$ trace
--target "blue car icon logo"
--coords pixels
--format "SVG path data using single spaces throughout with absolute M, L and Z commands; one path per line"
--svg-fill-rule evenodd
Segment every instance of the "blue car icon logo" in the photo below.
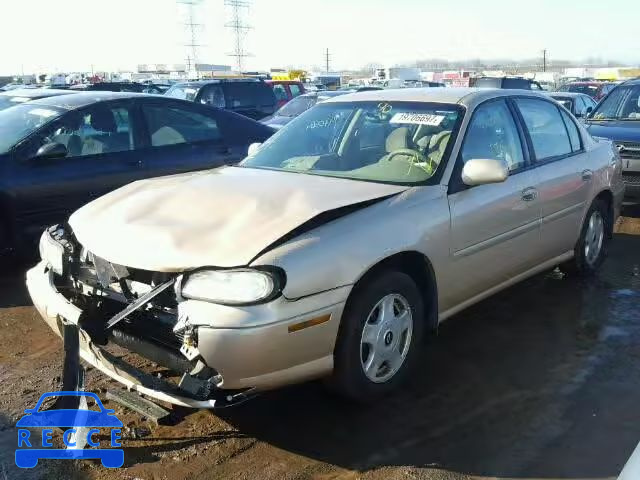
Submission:
M 18 432 L 18 448 L 15 453 L 15 461 L 17 466 L 23 468 L 34 468 L 40 459 L 100 459 L 103 466 L 110 468 L 122 467 L 124 460 L 124 450 L 115 448 L 75 448 L 79 434 L 88 429 L 86 433 L 86 444 L 95 447 L 101 446 L 93 437 L 100 432 L 99 428 L 111 428 L 111 447 L 121 447 L 119 441 L 123 424 L 115 415 L 114 410 L 105 408 L 96 394 L 91 392 L 76 391 L 47 392 L 40 397 L 34 408 L 25 410 L 25 415 L 17 422 Z M 50 397 L 71 396 L 93 398 L 100 411 L 95 411 L 81 408 L 75 409 L 58 409 L 39 411 L 44 400 Z M 51 427 L 61 427 L 66 428 L 63 437 L 64 444 L 70 448 L 64 449 L 53 449 L 51 441 L 53 431 Z M 27 428 L 43 428 L 41 446 L 44 448 L 39 448 L 38 442 L 32 439 L 32 432 Z

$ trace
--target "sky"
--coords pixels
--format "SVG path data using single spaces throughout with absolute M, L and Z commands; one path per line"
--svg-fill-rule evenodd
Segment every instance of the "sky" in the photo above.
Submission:
M 598 0 L 538 0 L 525 2 L 514 0 L 253 0 L 245 21 L 253 27 L 246 34 L 245 49 L 253 55 L 245 60 L 246 70 L 296 67 L 307 68 L 324 65 L 324 49 L 331 51 L 331 69 L 358 68 L 371 62 L 389 66 L 422 58 L 465 59 L 527 59 L 539 57 L 546 47 L 550 59 L 581 60 L 591 57 L 640 65 L 640 36 L 637 30 L 637 20 L 640 16 L 640 0 L 620 0 L 613 2 Z M 187 31 L 181 23 L 186 9 L 174 0 L 3 0 L 0 12 L 0 75 L 39 72 L 98 71 L 132 70 L 139 64 L 168 63 L 185 63 Z M 199 62 L 233 65 L 234 60 L 226 55 L 233 50 L 233 33 L 224 25 L 232 19 L 224 0 L 204 0 L 196 10 L 201 24 Z

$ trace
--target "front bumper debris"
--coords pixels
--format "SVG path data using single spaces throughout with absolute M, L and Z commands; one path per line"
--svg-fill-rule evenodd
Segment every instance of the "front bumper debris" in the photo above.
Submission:
M 74 355 L 78 354 L 81 359 L 123 385 L 128 389 L 158 400 L 185 407 L 210 409 L 230 406 L 248 400 L 253 395 L 250 390 L 238 392 L 218 390 L 211 393 L 210 398 L 204 399 L 197 399 L 189 396 L 178 387 L 168 381 L 153 376 L 134 367 L 93 342 L 89 333 L 82 328 L 83 317 L 87 314 L 57 291 L 54 282 L 54 273 L 42 262 L 27 272 L 27 287 L 37 309 L 53 330 L 62 336 L 65 331 L 65 361 L 64 374 L 65 390 L 76 390 L 80 376 L 76 373 L 80 365 L 74 361 Z M 77 344 L 73 339 L 76 334 Z

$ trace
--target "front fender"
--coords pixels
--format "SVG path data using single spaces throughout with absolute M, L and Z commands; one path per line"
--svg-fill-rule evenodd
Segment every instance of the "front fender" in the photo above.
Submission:
M 430 258 L 441 258 L 448 255 L 449 228 L 450 224 L 448 204 L 444 194 L 436 195 L 426 190 L 438 187 L 420 187 L 321 226 L 295 238 L 264 254 L 253 262 L 252 266 L 265 265 L 274 265 L 284 269 L 288 278 L 282 294 L 289 299 L 295 299 L 355 283 L 371 268 L 386 258 L 398 253 L 409 251 L 418 251 Z

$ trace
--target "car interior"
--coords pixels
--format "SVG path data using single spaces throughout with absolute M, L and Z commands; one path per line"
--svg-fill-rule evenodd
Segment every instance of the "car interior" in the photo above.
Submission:
M 68 157 L 93 155 L 125 151 L 133 149 L 133 137 L 128 125 L 128 118 L 121 118 L 119 123 L 113 109 L 103 106 L 98 106 L 91 109 L 87 114 L 80 116 L 72 116 L 71 122 L 65 122 L 66 125 L 56 128 L 52 136 L 46 138 L 44 143 L 59 143 L 66 146 L 68 153 Z M 118 114 L 127 116 L 126 109 L 117 109 Z
M 304 145 L 298 147 L 305 152 L 301 155 L 291 156 L 280 165 L 287 169 L 330 172 L 344 172 L 350 176 L 393 181 L 424 181 L 433 175 L 442 160 L 451 136 L 456 116 L 451 119 L 445 115 L 439 125 L 404 123 L 392 123 L 390 115 L 358 109 L 350 118 L 340 118 L 340 113 L 326 120 L 311 121 L 307 126 Z

